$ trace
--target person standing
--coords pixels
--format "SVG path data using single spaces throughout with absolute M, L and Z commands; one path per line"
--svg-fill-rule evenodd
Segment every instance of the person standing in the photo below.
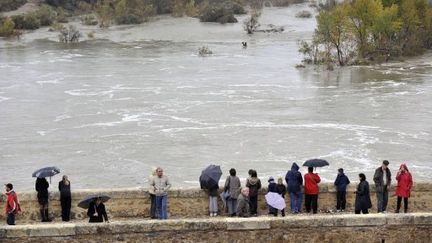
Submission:
M 151 186 L 155 188 L 154 189 L 156 197 L 156 210 L 158 214 L 158 218 L 161 219 L 166 219 L 168 218 L 167 211 L 168 200 L 167 195 L 168 197 L 168 191 L 171 187 L 171 184 L 167 176 L 163 175 L 163 170 L 160 166 L 156 170 L 156 175 L 153 179 L 151 183 Z
M 156 213 L 156 197 L 155 193 L 154 186 L 150 185 L 149 189 L 150 199 L 150 204 L 151 202 L 150 209 L 150 215 L 151 219 L 155 219 L 157 218 Z M 154 167 L 153 166 L 152 171 L 149 177 L 149 184 L 151 184 L 156 176 L 156 168 Z
M 318 174 L 313 173 L 313 167 L 308 167 L 308 173 L 304 175 L 305 189 L 305 201 L 306 213 L 310 213 L 312 208 L 313 214 L 317 214 L 318 204 L 318 198 L 319 190 L 318 183 L 320 182 L 320 178 Z
M 48 192 L 49 184 L 46 178 L 36 178 L 35 188 L 37 192 L 37 196 L 40 209 L 41 221 L 44 222 L 51 222 L 51 220 L 49 217 L 48 204 L 48 200 L 49 194 Z
M 303 184 L 303 178 L 301 172 L 299 172 L 299 166 L 294 162 L 292 165 L 291 170 L 288 171 L 285 177 L 285 180 L 287 184 L 288 190 L 288 192 L 290 196 L 290 204 L 292 213 L 296 214 L 301 212 L 302 198 L 302 193 L 301 188 Z
M 338 169 L 338 174 L 334 184 L 336 186 L 337 196 L 337 204 L 336 206 L 337 212 L 344 211 L 346 207 L 346 190 L 349 183 L 350 185 L 350 181 L 348 178 L 344 173 L 343 167 Z
M 246 185 L 247 188 L 249 188 L 249 196 L 250 208 L 250 212 L 252 216 L 257 216 L 258 200 L 258 196 L 259 190 L 262 187 L 260 179 L 257 177 L 257 173 L 254 169 L 250 171 L 250 176 L 247 180 Z
M 385 213 L 386 211 L 387 206 L 388 202 L 388 189 L 390 188 L 391 182 L 391 173 L 388 167 L 390 161 L 384 160 L 381 166 L 375 170 L 374 176 L 373 178 L 375 185 L 376 189 L 377 203 L 377 209 L 378 213 Z
M 360 182 L 357 187 L 356 193 L 355 204 L 355 214 L 360 214 L 360 212 L 364 214 L 368 214 L 368 209 L 372 207 L 370 196 L 369 184 L 366 180 L 366 176 L 362 173 L 360 173 L 359 176 Z
M 61 211 L 62 209 L 61 217 L 62 215 L 62 221 L 66 221 L 66 222 L 70 221 L 71 200 L 71 185 L 67 175 L 63 175 L 62 179 L 59 183 L 59 186 L 58 186 L 60 193 Z
M 89 223 L 95 223 L 104 222 L 105 219 L 105 222 L 109 223 L 108 216 L 106 212 L 105 206 L 102 201 L 101 198 L 97 198 L 92 202 L 91 202 L 87 211 L 87 215 L 89 216 Z
M 277 193 L 277 189 L 276 184 L 273 177 L 269 177 L 268 182 L 268 192 L 270 192 Z M 269 211 L 268 214 L 270 215 L 277 216 L 277 209 L 269 205 L 268 206 Z
M 236 213 L 238 217 L 250 217 L 250 212 L 249 193 L 250 189 L 246 187 L 240 190 L 242 191 L 238 197 L 237 202 Z
M 278 182 L 276 186 L 276 191 L 285 201 L 285 196 L 287 189 L 286 191 L 286 187 L 283 183 L 283 179 L 284 178 L 280 177 L 278 178 Z M 282 209 L 281 212 L 282 217 L 286 216 L 285 215 L 285 209 Z
M 397 184 L 396 192 L 397 200 L 397 207 L 395 213 L 399 213 L 401 205 L 402 197 L 404 200 L 404 213 L 408 213 L 408 198 L 409 198 L 413 183 L 412 176 L 408 169 L 406 164 L 404 162 L 400 167 L 399 171 L 398 171 L 396 176 Z
M 5 208 L 7 219 L 6 221 L 8 225 L 15 225 L 15 221 L 16 215 L 17 213 L 21 212 L 20 203 L 19 205 L 18 197 L 16 193 L 13 189 L 13 185 L 10 183 L 6 184 L 5 185 L 5 189 L 7 198 L 6 199 L 6 206 Z
M 225 182 L 224 191 L 228 191 L 229 195 L 228 199 L 227 200 L 228 212 L 231 217 L 236 216 L 237 199 L 240 193 L 241 185 L 240 180 L 236 175 L 236 170 L 232 167 L 229 172 L 231 174 L 227 178 Z

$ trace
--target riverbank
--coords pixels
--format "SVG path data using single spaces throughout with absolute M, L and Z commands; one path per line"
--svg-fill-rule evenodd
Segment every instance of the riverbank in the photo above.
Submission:
M 149 218 L 150 196 L 146 189 L 131 189 L 124 188 L 120 189 L 82 190 L 74 190 L 72 194 L 72 203 L 71 218 L 73 219 L 86 221 L 86 210 L 77 207 L 78 202 L 87 196 L 93 194 L 101 194 L 109 196 L 111 198 L 106 204 L 108 214 L 111 219 L 138 218 Z M 187 218 L 204 218 L 208 217 L 208 195 L 204 190 L 198 189 L 189 189 L 175 188 L 170 191 L 168 196 L 169 200 L 169 205 L 168 210 L 170 218 L 182 219 Z M 418 183 L 414 185 L 409 203 L 409 212 L 432 212 L 432 186 L 428 183 Z M 17 217 L 17 224 L 39 222 L 39 210 L 38 210 L 36 193 L 32 192 L 17 192 L 19 197 L 23 213 Z M 331 215 L 335 212 L 336 196 L 335 187 L 331 184 L 321 184 L 318 206 L 320 214 L 326 214 Z M 61 220 L 60 214 L 61 212 L 58 192 L 50 193 L 50 214 L 57 222 Z M 348 187 L 347 194 L 347 205 L 346 212 L 352 214 L 354 205 L 356 184 L 353 184 Z M 258 204 L 258 215 L 267 215 L 268 212 L 264 197 L 266 190 L 262 189 L 260 192 Z M 389 193 L 389 197 L 388 212 L 394 212 L 396 203 L 396 197 L 392 196 L 396 189 L 392 187 Z M 369 211 L 372 213 L 376 212 L 376 198 L 372 185 L 371 187 L 371 197 L 373 208 Z M 220 217 L 226 217 L 222 210 L 222 202 L 219 200 Z M 0 224 L 4 224 L 4 215 L 0 215 Z M 285 200 L 288 206 L 290 205 L 289 196 Z M 3 195 L 1 202 L 3 203 L 5 199 Z

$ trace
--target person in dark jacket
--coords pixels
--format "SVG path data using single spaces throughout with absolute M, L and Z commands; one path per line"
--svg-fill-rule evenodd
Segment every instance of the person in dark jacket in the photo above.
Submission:
M 276 186 L 276 190 L 279 195 L 281 195 L 281 197 L 285 199 L 285 195 L 287 190 L 286 191 L 286 187 L 283 183 L 283 179 L 284 178 L 280 177 L 278 178 L 278 182 Z M 286 216 L 285 215 L 285 209 L 282 209 L 281 212 L 282 217 Z
M 292 165 L 291 170 L 288 171 L 285 177 L 288 189 L 288 192 L 290 196 L 290 205 L 292 213 L 296 214 L 301 212 L 302 198 L 302 192 L 301 188 L 303 183 L 303 178 L 301 172 L 299 172 L 299 166 L 294 162 Z
M 391 182 L 391 173 L 388 167 L 390 161 L 384 160 L 381 166 L 375 170 L 374 176 L 373 179 L 375 183 L 377 200 L 377 207 L 378 213 L 385 213 L 386 211 L 387 206 L 388 202 L 388 189 L 390 188 Z
M 250 212 L 252 216 L 257 216 L 258 198 L 258 192 L 262 185 L 260 180 L 257 176 L 257 172 L 254 170 L 250 170 L 249 176 L 250 174 L 250 176 L 247 180 L 246 185 L 249 189 Z
M 347 185 L 350 184 L 350 180 L 348 178 L 344 173 L 344 172 L 343 168 L 339 168 L 337 177 L 334 183 L 335 187 L 336 185 L 337 197 L 337 204 L 336 206 L 337 212 L 344 211 L 346 207 L 346 193 Z
M 50 222 L 51 220 L 49 217 L 48 204 L 48 200 L 49 194 L 48 192 L 49 184 L 46 178 L 36 178 L 35 188 L 37 192 L 37 197 L 40 209 L 40 214 L 42 223 L 43 222 Z
M 87 215 L 89 216 L 89 222 L 91 223 L 104 222 L 104 219 L 107 223 L 109 222 L 105 207 L 105 206 L 100 198 L 96 198 L 93 202 L 91 202 L 87 211 Z
M 58 186 L 60 193 L 61 211 L 62 209 L 61 217 L 62 215 L 62 221 L 66 221 L 66 222 L 70 220 L 71 200 L 71 185 L 67 175 L 63 175 L 62 181 L 59 182 L 59 186 Z
M 268 183 L 268 192 L 272 192 L 277 193 L 276 184 L 273 177 L 270 177 L 268 181 L 269 185 Z M 277 216 L 277 209 L 272 207 L 273 206 L 268 205 L 269 211 L 269 213 L 267 214 Z
M 364 214 L 368 214 L 368 209 L 372 207 L 371 201 L 370 197 L 369 184 L 366 180 L 366 176 L 362 173 L 360 173 L 359 176 L 360 182 L 357 187 L 356 193 L 355 206 L 355 214 L 360 214 L 361 211 Z
M 232 217 L 236 216 L 236 213 L 237 199 L 240 193 L 241 185 L 240 180 L 236 175 L 236 170 L 232 167 L 229 172 L 231 174 L 227 178 L 225 182 L 224 191 L 225 191 L 229 192 L 229 196 L 226 203 L 227 203 L 228 211 L 230 216 Z

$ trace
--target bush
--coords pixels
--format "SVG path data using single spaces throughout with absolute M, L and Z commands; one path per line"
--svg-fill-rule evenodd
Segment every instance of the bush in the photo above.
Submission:
M 67 23 L 68 21 L 67 17 L 68 17 L 65 11 L 62 7 L 59 7 L 57 10 L 57 18 L 56 16 L 57 22 L 62 23 Z
M 212 55 L 213 53 L 208 47 L 204 46 L 202 48 L 201 46 L 198 50 L 198 52 L 199 56 L 205 57 L 204 56 Z
M 40 23 L 40 26 L 50 26 L 55 20 L 56 16 L 54 11 L 52 11 L 52 9 L 46 5 L 43 5 L 43 6 L 34 12 L 36 16 Z
M 115 22 L 118 24 L 139 24 L 146 21 L 152 16 L 156 14 L 156 11 L 152 4 L 149 5 L 142 1 L 131 1 L 121 0 L 116 4 L 115 11 Z
M 17 9 L 23 5 L 28 1 L 26 0 L 0 0 L 0 12 L 4 12 L 16 10 Z
M 308 11 L 304 10 L 299 12 L 296 14 L 297 19 L 298 18 L 310 18 L 312 17 L 312 13 Z
M 56 31 L 60 31 L 65 28 L 63 24 L 59 23 L 53 23 L 49 29 L 49 31 L 53 32 Z
M 198 9 L 195 5 L 195 1 L 193 0 L 189 0 L 187 4 L 186 3 L 186 7 L 185 12 L 187 16 L 192 17 L 197 17 L 198 15 Z
M 73 43 L 78 42 L 80 37 L 81 37 L 81 33 L 77 30 L 75 26 L 71 25 L 70 24 L 68 28 L 64 28 L 60 30 L 59 39 L 60 42 L 65 43 Z
M 200 21 L 203 22 L 216 22 L 224 24 L 227 23 L 234 23 L 238 22 L 234 15 L 233 5 L 227 4 L 209 4 L 211 5 L 204 6 L 201 13 L 200 17 Z
M 24 29 L 31 30 L 38 29 L 40 26 L 40 22 L 35 12 L 28 12 L 28 13 L 24 15 L 20 15 L 12 16 L 12 19 L 15 24 L 15 29 Z
M 0 21 L 0 36 L 3 37 L 9 37 L 14 35 L 15 33 L 14 27 L 15 25 L 11 18 L 8 17 L 3 20 Z
M 81 17 L 81 21 L 83 25 L 96 25 L 98 24 L 98 20 L 97 20 L 96 16 L 92 15 L 85 15 Z
M 260 25 L 258 21 L 258 20 L 260 16 L 260 12 L 259 12 L 255 10 L 253 12 L 252 10 L 250 17 L 245 20 L 243 24 L 243 27 L 245 31 L 249 34 L 253 34 L 257 29 Z
M 184 15 L 185 11 L 185 7 L 183 1 L 184 0 L 174 0 L 174 3 L 172 9 L 172 16 L 175 17 L 182 17 Z

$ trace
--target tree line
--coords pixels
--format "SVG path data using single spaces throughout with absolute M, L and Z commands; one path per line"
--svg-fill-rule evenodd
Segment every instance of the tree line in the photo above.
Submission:
M 336 4 L 330 8 L 322 8 L 316 18 L 317 22 L 317 27 L 310 42 L 301 41 L 299 51 L 304 54 L 304 62 L 315 64 L 328 64 L 330 68 L 334 62 L 341 66 L 360 63 L 381 62 L 404 56 L 418 55 L 432 48 L 432 9 L 427 0 L 353 0 Z

